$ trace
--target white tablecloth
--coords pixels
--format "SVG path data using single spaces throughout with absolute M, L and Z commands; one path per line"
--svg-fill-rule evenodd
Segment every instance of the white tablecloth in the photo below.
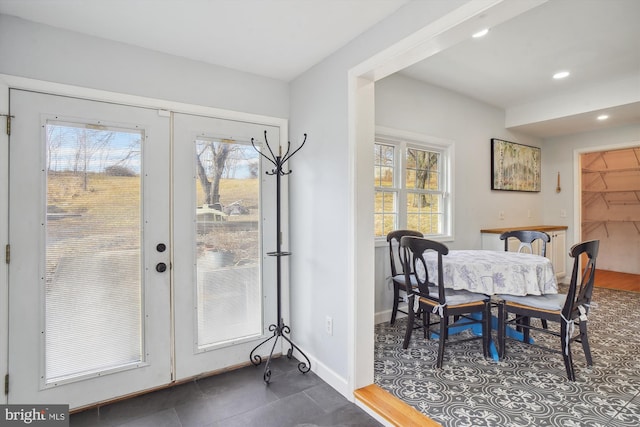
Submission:
M 443 257 L 444 283 L 445 287 L 456 289 L 464 289 L 489 295 L 500 294 L 527 295 L 557 294 L 557 282 L 551 261 L 545 257 L 530 254 L 513 252 L 481 250 L 450 250 L 448 255 Z M 437 270 L 436 253 L 431 251 L 425 254 L 430 281 L 437 283 Z

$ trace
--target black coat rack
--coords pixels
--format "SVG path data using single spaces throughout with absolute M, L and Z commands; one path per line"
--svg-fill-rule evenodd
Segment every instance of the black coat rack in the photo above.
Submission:
M 273 339 L 274 341 L 268 358 L 266 362 L 265 369 L 263 376 L 264 381 L 268 384 L 271 378 L 271 372 L 270 365 L 277 341 L 280 337 L 287 341 L 291 346 L 287 352 L 287 356 L 290 360 L 292 356 L 294 348 L 306 359 L 306 362 L 298 362 L 298 370 L 304 374 L 310 371 L 310 360 L 285 334 L 290 334 L 290 327 L 285 324 L 281 312 L 281 258 L 292 254 L 289 252 L 282 252 L 281 247 L 281 177 L 290 174 L 292 170 L 284 171 L 283 165 L 304 146 L 307 136 L 305 132 L 303 142 L 296 150 L 290 153 L 290 142 L 288 142 L 287 149 L 284 155 L 281 155 L 281 150 L 279 145 L 278 155 L 275 155 L 268 142 L 267 137 L 267 131 L 264 132 L 265 144 L 271 156 L 268 156 L 256 147 L 253 137 L 250 141 L 257 152 L 275 166 L 271 171 L 267 171 L 266 175 L 276 175 L 276 221 L 277 225 L 276 234 L 276 252 L 267 252 L 267 255 L 276 257 L 277 263 L 277 324 L 271 324 L 268 330 L 274 334 L 260 343 L 250 352 L 250 360 L 256 367 L 262 363 L 262 357 L 258 354 L 254 354 L 259 347 Z

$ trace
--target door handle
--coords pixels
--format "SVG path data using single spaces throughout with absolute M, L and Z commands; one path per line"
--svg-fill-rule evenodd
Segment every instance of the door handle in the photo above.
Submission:
M 167 266 L 166 264 L 161 262 L 162 263 L 158 263 L 155 268 L 156 268 L 156 271 L 160 273 L 165 272 L 167 268 Z

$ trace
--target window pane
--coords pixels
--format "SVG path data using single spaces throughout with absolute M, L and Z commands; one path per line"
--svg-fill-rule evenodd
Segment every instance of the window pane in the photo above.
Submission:
M 438 190 L 439 160 L 441 154 L 413 148 L 407 148 L 407 154 L 406 187 L 416 189 L 425 189 Z
M 384 214 L 393 213 L 396 211 L 396 193 L 387 191 L 375 191 L 375 213 L 386 213 Z
M 406 172 L 406 188 L 416 188 L 416 171 L 413 169 L 407 169 Z
M 439 190 L 440 188 L 439 176 L 440 176 L 438 172 L 433 172 L 433 171 L 429 173 L 429 175 L 428 180 L 425 189 L 432 190 Z
M 374 214 L 375 236 L 386 236 L 390 232 L 397 229 L 396 223 L 397 219 L 397 214 Z
M 260 270 L 259 197 L 260 192 L 259 167 L 259 155 L 251 145 L 231 140 L 201 140 L 196 141 L 196 202 L 194 207 L 196 218 L 198 347 L 202 348 L 231 340 L 260 334 L 262 329 L 262 318 Z
M 46 268 L 45 308 L 46 312 L 45 381 L 51 383 L 83 375 L 95 374 L 143 360 L 142 338 L 141 245 L 141 166 L 140 162 L 142 131 L 110 128 L 96 130 L 87 128 L 83 124 L 51 123 L 46 124 L 47 164 Z
M 374 162 L 375 186 L 380 187 L 394 187 L 394 147 L 380 144 L 374 144 L 374 155 L 375 153 Z
M 384 145 L 380 145 L 380 154 L 381 152 L 380 164 L 393 167 L 394 165 L 394 154 L 395 148 L 394 146 Z
M 397 207 L 397 196 L 396 192 L 380 191 L 376 191 L 375 196 L 375 210 L 374 214 L 375 230 L 375 236 L 384 236 L 389 232 L 397 228 L 397 213 L 396 215 Z
M 383 167 L 381 168 L 380 169 L 380 177 L 379 181 L 378 186 L 383 187 L 394 187 L 393 176 L 394 169 L 390 167 Z
M 407 222 L 408 228 L 418 230 L 427 235 L 432 234 L 438 234 L 442 233 L 443 212 L 441 211 L 442 199 L 441 195 L 410 193 L 407 196 Z

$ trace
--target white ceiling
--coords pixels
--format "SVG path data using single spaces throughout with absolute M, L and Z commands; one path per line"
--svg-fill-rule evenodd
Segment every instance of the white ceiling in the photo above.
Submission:
M 567 114 L 559 118 L 519 126 L 519 130 L 544 137 L 640 122 L 640 0 L 551 0 L 494 28 L 483 38 L 467 40 L 401 72 L 406 75 L 458 92 L 506 110 L 529 104 L 541 103 L 549 108 L 549 100 L 562 98 L 563 102 L 570 103 L 573 96 L 575 103 L 585 104 L 584 94 L 596 88 L 607 87 L 599 96 L 636 101 L 601 110 L 597 109 L 581 114 Z M 553 80 L 551 75 L 561 70 L 570 70 L 571 76 L 563 80 Z M 614 84 L 623 80 L 632 81 L 631 91 L 636 93 L 614 93 L 615 90 L 630 90 L 628 86 Z M 610 117 L 605 123 L 594 120 L 599 113 L 607 113 Z M 589 110 L 583 105 L 579 105 L 580 111 Z
M 393 13 L 410 0 L 0 0 L 0 12 L 33 21 L 285 81 L 290 81 L 366 30 Z M 470 39 L 403 71 L 406 75 L 452 90 L 505 109 L 537 102 L 564 94 L 580 94 L 583 90 L 634 77 L 638 81 L 636 102 L 609 109 L 611 119 L 606 123 L 594 123 L 593 114 L 567 115 L 561 118 L 523 125 L 519 129 L 542 137 L 608 126 L 640 122 L 640 0 L 552 0 L 493 29 L 482 39 Z M 569 69 L 573 74 L 565 81 L 552 81 L 551 74 L 561 69 Z
M 223 66 L 285 81 L 290 81 L 395 11 L 410 0 L 0 0 L 0 13 L 16 16 L 28 20 L 187 58 Z
M 579 90 L 584 85 L 598 84 L 633 74 L 640 77 L 640 0 L 552 0 L 494 28 L 482 39 L 470 39 L 404 71 L 405 73 L 419 79 L 435 82 L 450 89 L 461 92 L 499 107 L 505 108 L 553 96 L 559 92 Z M 571 70 L 572 76 L 564 81 L 552 81 L 552 75 L 559 70 Z

